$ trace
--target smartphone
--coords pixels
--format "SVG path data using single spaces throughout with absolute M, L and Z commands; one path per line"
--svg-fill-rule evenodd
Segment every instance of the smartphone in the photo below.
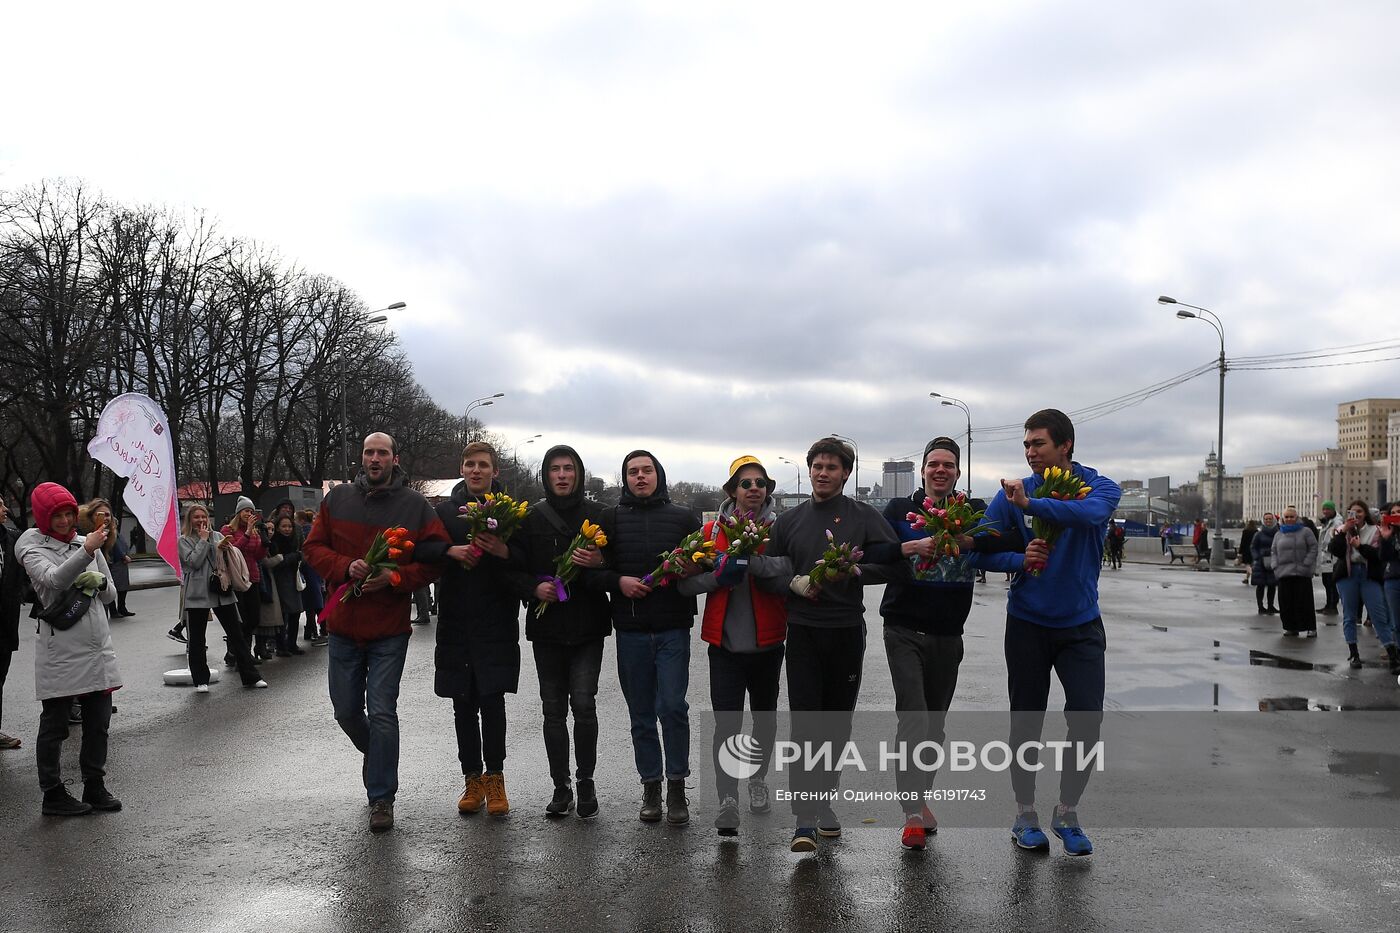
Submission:
M 1386 525 L 1391 526 L 1400 526 L 1400 515 L 1393 515 L 1387 514 L 1381 516 L 1381 522 Z

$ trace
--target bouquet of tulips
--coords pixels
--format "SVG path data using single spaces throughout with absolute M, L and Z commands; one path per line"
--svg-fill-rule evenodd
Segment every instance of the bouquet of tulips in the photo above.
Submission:
M 475 549 L 474 538 L 483 533 L 492 533 L 504 542 L 509 539 L 529 511 L 529 504 L 515 500 L 507 494 L 488 492 L 481 501 L 472 501 L 460 507 L 458 517 L 468 523 L 467 544 Z
M 580 567 L 571 560 L 577 548 L 603 548 L 609 541 L 599 525 L 584 520 L 580 530 L 554 562 L 554 575 L 551 582 L 555 584 L 558 600 L 562 602 L 568 599 L 567 585 L 576 578 Z M 541 601 L 534 610 L 534 618 L 540 618 L 552 603 Z
M 1069 470 L 1057 467 L 1049 467 L 1044 471 L 1042 484 L 1029 494 L 1029 498 L 1051 498 L 1064 501 L 1073 500 L 1081 500 L 1087 497 L 1091 488 Z M 1049 520 L 1038 517 L 1032 517 L 1032 530 L 1035 537 L 1043 539 L 1051 549 L 1062 530 L 1060 526 Z M 1043 563 L 1036 562 L 1033 566 L 1028 565 L 1025 570 L 1032 576 L 1039 576 L 1044 567 Z
M 398 562 L 412 554 L 415 544 L 408 536 L 408 529 L 401 527 L 387 529 L 379 533 L 363 559 L 370 567 L 370 573 L 366 580 L 383 572 L 387 572 L 392 586 L 398 586 L 402 580 Z M 364 581 L 356 581 L 350 586 L 342 588 L 339 602 L 343 603 L 353 596 L 362 596 L 362 585 Z
M 716 554 L 714 542 L 706 537 L 701 529 L 688 534 L 671 552 L 661 552 L 661 563 L 650 573 L 643 577 L 641 582 L 648 587 L 658 587 L 667 585 L 671 580 L 684 576 L 686 561 L 693 563 L 704 569 L 713 569 Z
M 828 584 L 838 577 L 844 575 L 860 576 L 861 572 L 859 565 L 864 556 L 863 550 L 850 544 L 836 545 L 832 531 L 828 529 L 826 533 L 828 545 L 821 558 L 808 575 L 811 584 L 818 587 Z
M 759 522 L 752 511 L 741 514 L 735 512 L 729 520 L 721 523 L 728 545 L 725 552 L 730 559 L 745 557 L 758 551 L 768 539 L 771 529 L 771 522 Z
M 935 540 L 934 557 L 921 559 L 916 568 L 921 571 L 930 570 L 941 557 L 958 557 L 961 552 L 957 542 L 959 537 L 985 533 L 999 535 L 994 523 L 985 521 L 985 510 L 974 509 L 964 493 L 954 493 L 945 498 L 941 508 L 931 497 L 925 497 L 917 510 L 907 513 L 906 518 L 914 529 L 927 531 Z

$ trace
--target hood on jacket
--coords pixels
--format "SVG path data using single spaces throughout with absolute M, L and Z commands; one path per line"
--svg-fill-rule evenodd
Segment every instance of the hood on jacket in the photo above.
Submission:
M 64 487 L 56 483 L 46 482 L 35 488 L 31 496 L 31 510 L 34 514 L 36 526 L 44 535 L 59 538 L 51 531 L 50 520 L 54 514 L 67 508 L 77 511 L 77 502 L 73 495 Z M 66 536 L 59 539 L 70 543 L 76 535 L 76 523 Z
M 376 487 L 369 484 L 367 474 L 362 470 L 357 474 L 353 481 L 354 486 L 360 494 L 366 497 L 385 494 L 388 492 L 406 485 L 406 473 L 396 464 L 392 469 L 388 481 L 381 486 Z
M 648 508 L 670 503 L 670 498 L 664 468 L 656 457 L 647 450 L 638 449 L 627 454 L 624 458 L 621 471 L 622 487 L 619 504 L 638 508 Z M 626 481 L 626 465 L 630 460 L 640 456 L 645 456 L 651 459 L 655 468 L 657 480 L 656 490 L 647 498 L 639 498 L 632 493 Z
M 770 523 L 776 518 L 776 509 L 771 495 L 764 502 L 754 519 L 760 523 Z M 726 522 L 734 516 L 737 508 L 737 502 L 732 498 L 728 498 L 720 506 L 717 521 Z
M 575 449 L 567 445 L 554 445 L 544 454 L 540 474 L 546 502 L 557 511 L 572 510 L 584 499 L 584 479 L 585 475 L 584 464 Z M 573 492 L 566 496 L 558 496 L 552 491 L 548 475 L 549 463 L 561 456 L 568 456 L 576 467 L 577 481 Z

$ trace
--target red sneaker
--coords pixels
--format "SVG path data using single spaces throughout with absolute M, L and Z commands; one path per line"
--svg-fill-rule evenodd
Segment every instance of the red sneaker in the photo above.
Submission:
M 915 850 L 924 850 L 926 846 L 926 833 L 922 816 L 914 813 L 907 818 L 902 832 L 901 843 L 904 848 Z

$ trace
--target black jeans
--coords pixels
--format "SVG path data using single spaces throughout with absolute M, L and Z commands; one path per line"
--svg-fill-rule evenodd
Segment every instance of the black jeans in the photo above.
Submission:
M 486 771 L 502 771 L 506 755 L 506 716 L 504 693 L 495 693 L 484 696 L 471 695 L 453 698 L 454 720 L 459 756 L 464 775 L 483 772 L 483 757 Z
M 1256 601 L 1259 609 L 1265 609 L 1265 597 L 1267 592 L 1268 608 L 1273 608 L 1275 604 L 1276 585 L 1272 584 L 1264 585 L 1256 585 Z
M 946 715 L 954 695 L 964 648 L 962 635 L 938 636 L 887 623 L 884 629 L 884 642 L 894 690 L 897 723 L 896 742 L 903 746 L 907 763 L 915 761 L 915 747 L 924 741 L 943 745 Z M 901 797 L 901 806 L 907 814 L 920 812 L 925 791 L 932 787 L 935 773 L 911 767 L 899 769 L 896 774 L 896 785 Z
M 593 780 L 596 766 L 599 728 L 596 704 L 605 639 L 599 637 L 577 644 L 561 644 L 537 641 L 532 642 L 543 710 L 543 732 L 551 779 L 557 788 L 570 784 L 568 713 L 572 710 L 574 725 L 575 775 L 578 780 Z
M 11 651 L 7 649 L 0 649 L 0 724 L 3 724 L 3 690 L 7 677 L 13 655 Z
M 79 760 L 82 780 L 86 783 L 104 778 L 108 747 L 108 735 L 112 706 L 111 694 L 104 690 L 75 697 L 82 707 L 83 720 Z M 69 735 L 69 717 L 73 696 L 43 699 L 36 745 L 36 761 L 40 786 L 45 792 L 62 784 L 60 761 L 62 745 Z
M 1323 609 L 1327 611 L 1336 611 L 1339 603 L 1339 596 L 1338 589 L 1336 585 L 1336 578 L 1334 573 L 1323 573 L 1321 576 L 1325 594 L 1325 604 Z
M 240 619 L 236 605 L 229 604 L 213 608 L 213 613 L 227 637 L 227 652 L 233 656 L 244 686 L 255 684 L 261 677 L 255 661 L 242 635 Z M 193 685 L 209 684 L 210 676 L 206 654 L 206 630 L 211 609 L 206 608 L 191 608 L 186 610 L 187 638 L 187 651 Z
M 714 645 L 707 647 L 710 666 L 710 698 L 715 717 L 712 753 L 719 799 L 738 796 L 738 779 L 729 775 L 720 765 L 719 753 L 726 740 L 743 731 L 745 696 L 753 713 L 753 737 L 760 749 L 759 766 L 751 780 L 764 780 L 769 769 L 777 731 L 776 708 L 785 648 L 780 644 L 773 648 L 751 653 L 736 653 Z
M 837 761 L 850 737 L 853 711 L 859 694 L 866 633 L 862 618 L 857 624 L 836 628 L 790 624 L 786 646 L 786 672 L 789 707 L 792 712 L 791 738 L 803 749 L 830 743 L 833 750 L 831 761 Z M 829 808 L 839 786 L 839 771 L 819 766 L 809 771 L 800 767 L 792 769 L 791 788 L 793 792 L 792 809 L 799 826 L 812 827 L 818 815 Z
M 1004 647 L 1007 664 L 1011 714 L 1012 782 L 1018 804 L 1031 805 L 1035 800 L 1036 771 L 1021 766 L 1020 748 L 1023 743 L 1040 741 L 1049 692 L 1051 671 L 1055 671 L 1065 692 L 1068 721 L 1067 741 L 1082 744 L 1086 750 L 1099 740 L 1104 697 L 1106 636 L 1101 617 L 1071 628 L 1050 628 L 1008 615 Z M 1061 773 L 1059 801 L 1072 807 L 1077 805 L 1089 778 L 1089 769 L 1075 767 L 1077 755 L 1073 745 L 1063 758 L 1067 765 Z M 1033 768 L 1039 761 L 1038 751 L 1029 748 L 1023 758 Z
M 246 646 L 251 650 L 254 633 L 259 623 L 261 612 L 262 602 L 259 583 L 255 581 L 248 590 L 240 593 L 236 593 L 237 606 L 240 618 L 242 638 Z

